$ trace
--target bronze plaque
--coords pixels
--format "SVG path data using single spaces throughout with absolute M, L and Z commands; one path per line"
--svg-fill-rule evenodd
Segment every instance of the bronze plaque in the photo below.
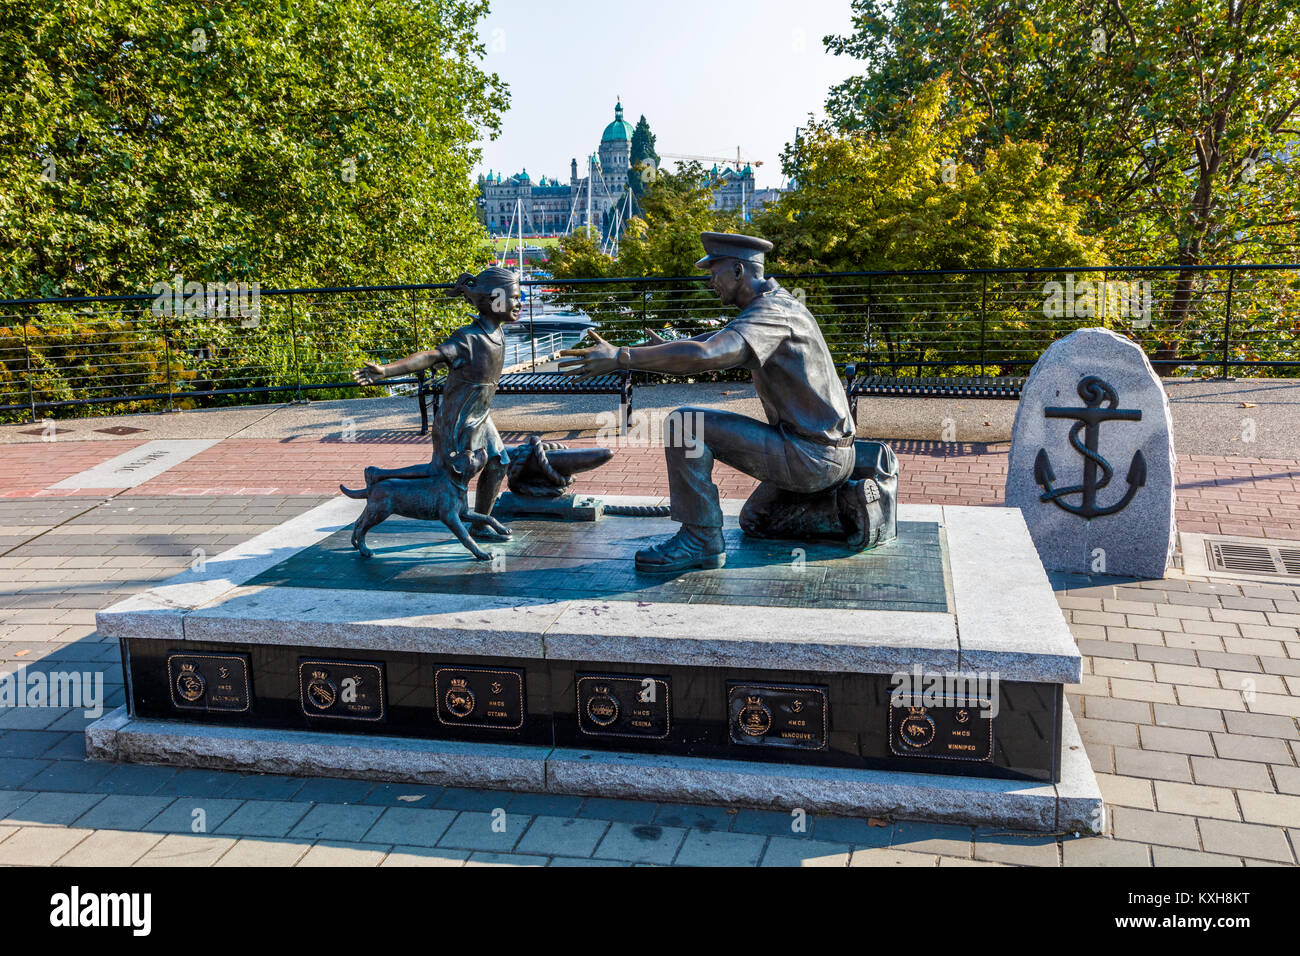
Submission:
M 336 660 L 299 659 L 300 704 L 305 715 L 315 717 L 372 721 L 383 720 L 385 712 L 384 664 Z
M 444 725 L 473 727 L 500 730 L 520 730 L 524 724 L 525 707 L 524 674 L 522 670 L 509 668 L 495 669 L 455 666 L 446 666 L 435 669 L 435 688 L 438 720 Z
M 828 718 L 827 688 L 820 686 L 728 682 L 728 717 L 731 742 L 742 745 L 817 750 L 826 750 Z
M 576 680 L 578 720 L 581 733 L 596 736 L 634 737 L 648 739 L 665 739 L 670 730 L 670 685 L 666 678 L 635 675 L 607 675 L 577 674 Z
M 992 762 L 993 744 L 992 718 L 981 715 L 987 712 L 988 702 L 962 701 L 957 704 L 936 706 L 889 706 L 889 743 L 892 754 L 907 757 L 926 757 L 986 762 Z
M 245 654 L 214 654 L 173 652 L 168 655 L 167 661 L 169 689 L 173 706 L 179 709 L 232 712 L 248 712 L 251 708 L 249 657 Z

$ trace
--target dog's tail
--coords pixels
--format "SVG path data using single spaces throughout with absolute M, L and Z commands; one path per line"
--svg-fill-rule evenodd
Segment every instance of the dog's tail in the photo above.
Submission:
M 342 493 L 350 498 L 359 499 L 363 499 L 367 498 L 370 490 L 369 486 L 360 490 L 356 490 L 350 489 L 341 484 L 339 487 Z

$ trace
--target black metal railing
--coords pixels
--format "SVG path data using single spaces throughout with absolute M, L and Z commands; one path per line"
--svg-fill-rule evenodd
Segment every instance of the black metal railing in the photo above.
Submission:
M 1164 375 L 1199 374 L 1300 375 L 1300 264 L 1226 266 L 1102 267 L 826 273 L 776 277 L 816 315 L 837 363 L 855 365 L 859 375 L 978 379 L 1023 376 L 1050 342 L 1077 328 L 1103 325 L 1136 339 Z M 465 303 L 444 297 L 445 284 L 259 290 L 250 309 L 211 291 L 181 299 L 144 295 L 0 300 L 0 416 L 13 420 L 46 413 L 115 412 L 238 403 L 274 396 L 353 395 L 350 371 L 365 360 L 384 362 L 433 344 L 472 315 Z M 646 328 L 687 336 L 726 322 L 735 311 L 722 309 L 703 276 L 524 281 L 526 304 L 516 332 L 535 340 L 551 334 L 556 313 L 580 313 L 598 324 L 604 337 L 620 345 L 641 340 Z M 531 345 L 514 354 L 533 355 Z

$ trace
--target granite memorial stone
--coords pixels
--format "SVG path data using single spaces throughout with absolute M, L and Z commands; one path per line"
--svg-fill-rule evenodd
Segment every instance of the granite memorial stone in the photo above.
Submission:
M 1022 392 L 1013 429 L 1005 499 L 1008 506 L 1021 509 L 1043 564 L 1047 569 L 1153 578 L 1163 578 L 1175 541 L 1174 453 L 1169 405 L 1163 386 L 1141 347 L 1129 339 L 1103 328 L 1081 329 L 1052 344 L 1034 366 Z

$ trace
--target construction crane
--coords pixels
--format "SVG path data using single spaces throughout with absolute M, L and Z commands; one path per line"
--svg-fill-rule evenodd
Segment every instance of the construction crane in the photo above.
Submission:
M 715 156 L 665 153 L 659 153 L 660 158 L 665 158 L 729 164 L 734 163 L 738 170 L 746 163 L 754 167 L 764 165 L 762 160 L 750 160 L 742 158 L 740 147 L 738 146 L 735 158 Z
M 741 150 L 738 145 L 735 159 L 724 157 L 682 154 L 659 153 L 660 158 L 665 158 L 729 164 L 734 162 L 736 170 L 739 174 L 744 163 L 754 167 L 762 166 L 764 161 L 743 159 L 741 155 Z M 742 179 L 741 186 L 741 218 L 747 222 L 749 218 L 746 206 L 745 187 Z

